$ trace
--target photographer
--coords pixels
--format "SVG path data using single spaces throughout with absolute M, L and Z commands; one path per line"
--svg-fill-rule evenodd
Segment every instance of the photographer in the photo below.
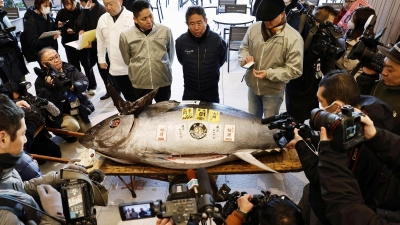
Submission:
M 32 223 L 27 221 L 33 221 L 39 224 L 59 224 L 46 215 L 43 215 L 35 210 L 17 202 L 24 202 L 38 210 L 38 205 L 36 202 L 40 200 L 44 210 L 50 215 L 60 220 L 63 220 L 63 211 L 60 194 L 54 189 L 64 182 L 61 178 L 60 173 L 54 172 L 50 172 L 43 176 L 23 182 L 14 167 L 18 162 L 23 152 L 23 146 L 26 141 L 25 133 L 26 129 L 24 115 L 24 111 L 8 98 L 7 96 L 0 94 L 0 123 L 0 193 L 1 197 L 0 199 L 2 207 L 0 210 L 0 221 L 4 224 L 15 224 Z M 74 164 L 78 160 L 72 160 L 63 168 L 85 171 L 83 167 L 78 166 Z M 17 212 L 25 212 L 25 219 L 22 214 Z M 15 200 L 6 200 L 11 198 Z
M 377 125 L 379 127 L 391 130 L 393 123 L 393 115 L 388 105 L 382 101 L 371 96 L 366 96 L 360 95 L 360 91 L 353 77 L 343 71 L 337 70 L 329 73 L 324 76 L 319 85 L 317 96 L 322 109 L 330 113 L 339 113 L 344 105 L 351 105 L 369 115 Z M 317 173 L 318 157 L 315 153 L 312 144 L 300 137 L 295 129 L 295 138 L 287 146 L 289 149 L 295 147 L 304 170 L 305 174 L 311 183 L 304 188 L 303 196 L 299 204 L 302 209 L 303 217 L 308 224 L 317 221 L 330 224 L 325 216 L 325 206 L 321 197 L 320 190 L 319 177 Z M 359 180 L 363 193 L 364 198 L 371 202 L 371 205 L 375 205 L 383 197 L 375 195 L 375 190 L 371 183 L 375 176 L 382 171 L 382 165 L 374 167 L 368 163 L 370 157 L 372 153 L 368 150 L 358 151 L 358 147 L 347 150 L 349 156 L 357 155 L 357 161 L 353 161 L 349 160 L 349 168 Z M 378 200 L 372 199 L 377 197 Z
M 288 114 L 294 117 L 297 122 L 303 122 L 308 119 L 309 119 L 310 111 L 318 106 L 318 102 L 316 95 L 319 83 L 323 74 L 335 69 L 335 64 L 336 52 L 328 52 L 331 51 L 336 51 L 336 39 L 334 39 L 329 35 L 324 34 L 323 29 L 323 25 L 314 20 L 312 25 L 310 24 L 305 24 L 306 26 L 302 35 L 306 44 L 309 37 L 308 29 L 320 26 L 312 37 L 309 49 L 305 49 L 303 63 L 303 72 L 301 76 L 288 82 L 285 88 L 285 97 L 286 107 Z M 337 13 L 331 6 L 322 6 L 317 8 L 314 14 L 315 18 L 327 25 L 332 22 Z M 293 14 L 290 18 L 288 23 L 294 27 L 299 27 L 298 21 L 299 15 Z
M 321 130 L 320 139 L 321 137 L 318 171 L 320 177 L 322 197 L 327 206 L 326 214 L 331 224 L 350 224 L 354 225 L 363 224 L 393 224 L 389 222 L 396 222 L 397 225 L 400 221 L 400 215 L 389 210 L 371 209 L 364 198 L 360 189 L 362 189 L 358 181 L 347 167 L 348 156 L 343 152 L 332 147 L 330 142 L 331 138 L 328 136 L 325 128 L 321 126 Z M 392 160 L 393 163 L 398 164 L 400 137 L 387 131 L 375 128 L 372 121 L 366 116 L 360 118 L 364 126 L 365 145 L 372 149 L 378 149 L 373 153 L 380 159 L 384 158 Z M 399 180 L 394 180 L 390 188 L 378 190 L 385 191 L 387 198 L 391 200 L 392 211 L 398 211 L 399 207 L 398 203 L 399 193 Z M 376 157 L 370 158 L 371 163 L 375 163 Z
M 400 109 L 400 45 L 400 41 L 389 50 L 382 46 L 378 46 L 378 49 L 386 56 L 384 59 L 384 66 L 381 74 L 383 79 L 379 79 L 379 73 L 370 69 L 366 67 L 363 67 L 363 73 L 357 77 L 357 82 L 360 88 L 362 94 L 368 94 L 380 99 L 385 102 L 392 107 L 395 124 L 392 130 L 393 133 L 400 135 L 400 115 L 399 117 Z
M 302 225 L 303 223 L 299 209 L 292 201 L 286 199 L 278 198 L 273 198 L 263 204 L 259 210 L 259 225 Z M 249 193 L 245 195 L 240 197 L 237 201 L 238 209 L 234 211 L 225 219 L 226 225 L 239 225 L 245 222 L 247 214 L 253 209 L 254 205 L 249 201 L 252 197 Z M 173 225 L 173 221 L 168 218 L 162 219 L 157 219 L 156 225 Z
M 70 64 L 62 62 L 58 54 L 54 49 L 49 48 L 45 48 L 40 51 L 38 55 L 41 66 L 44 67 L 45 71 L 39 75 L 35 82 L 36 91 L 38 96 L 46 99 L 54 104 L 60 110 L 61 114 L 58 116 L 47 115 L 46 120 L 46 124 L 51 127 L 60 128 L 75 132 L 79 130 L 84 132 L 91 127 L 91 124 L 88 115 L 95 110 L 93 105 L 86 95 L 81 94 L 87 90 L 88 82 L 87 77 Z M 65 137 L 66 141 L 70 143 L 74 142 L 78 139 L 75 137 Z

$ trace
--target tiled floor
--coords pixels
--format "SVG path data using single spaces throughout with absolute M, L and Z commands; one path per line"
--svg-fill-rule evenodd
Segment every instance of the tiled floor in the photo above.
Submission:
M 161 199 L 165 200 L 168 193 L 168 182 L 142 178 L 138 178 L 139 182 L 136 188 L 137 198 L 134 199 L 118 178 L 113 176 L 107 176 L 104 183 L 109 192 L 109 203 L 108 207 L 97 207 L 98 217 L 98 224 L 102 225 L 115 224 L 155 224 L 154 219 L 139 220 L 128 222 L 122 222 L 118 212 L 118 203 L 137 201 Z M 259 194 L 261 190 L 270 190 L 274 193 L 282 194 L 286 193 L 293 201 L 298 202 L 302 193 L 303 186 L 308 182 L 303 173 L 290 173 L 286 174 L 222 175 L 218 176 L 217 184 L 219 188 L 224 183 L 228 184 L 232 190 L 245 191 L 252 194 Z M 229 105 L 247 112 L 247 87 L 245 83 L 241 81 L 245 70 L 239 67 L 237 61 L 237 52 L 232 52 L 230 64 L 231 70 L 229 74 L 227 71 L 227 63 L 221 68 L 220 91 L 220 98 L 221 104 Z M 163 7 L 164 19 L 162 23 L 172 29 L 175 38 L 187 31 L 187 27 L 183 20 L 187 7 L 192 4 L 189 2 L 182 8 L 178 12 L 176 1 L 170 1 L 168 8 L 165 8 L 165 1 L 162 1 Z M 96 110 L 90 117 L 93 123 L 97 123 L 107 116 L 116 112 L 111 99 L 102 101 L 98 98 L 105 94 L 105 88 L 95 67 L 98 84 L 96 96 L 90 97 L 95 106 Z M 173 72 L 172 95 L 171 99 L 180 101 L 183 93 L 183 78 L 181 66 L 176 59 L 173 64 Z M 62 138 L 55 137 L 54 140 L 61 145 L 64 158 L 69 158 L 76 157 L 83 147 L 77 142 L 72 144 L 64 143 Z M 63 166 L 58 163 L 48 162 L 40 168 L 44 171 L 57 170 Z M 208 16 L 208 22 L 212 29 L 217 28 L 212 20 L 212 16 L 215 15 L 215 8 L 206 9 Z M 36 78 L 32 68 L 39 66 L 36 63 L 29 63 L 29 69 L 32 73 L 26 77 L 33 84 Z M 62 59 L 66 61 L 65 53 L 61 45 L 59 45 Z M 285 105 L 283 102 L 281 111 L 285 111 Z M 156 23 L 158 19 L 156 12 L 154 12 Z M 28 90 L 34 94 L 34 87 Z M 237 0 L 246 4 L 247 0 Z M 129 177 L 124 177 L 127 181 Z

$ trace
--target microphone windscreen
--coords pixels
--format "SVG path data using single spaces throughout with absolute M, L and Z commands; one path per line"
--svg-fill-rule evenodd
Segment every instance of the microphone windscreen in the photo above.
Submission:
M 201 195 L 208 194 L 213 195 L 208 174 L 205 168 L 199 168 L 196 173 L 198 182 L 199 184 L 198 193 Z
M 52 102 L 48 101 L 48 103 L 45 107 L 46 109 L 51 115 L 56 117 L 57 116 L 60 114 L 60 111 Z
M 192 169 L 188 169 L 186 172 L 187 177 L 189 181 L 193 179 L 196 179 L 196 175 L 194 170 Z

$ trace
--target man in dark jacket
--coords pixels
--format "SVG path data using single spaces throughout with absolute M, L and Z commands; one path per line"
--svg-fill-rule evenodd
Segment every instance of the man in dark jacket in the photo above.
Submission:
M 371 117 L 377 126 L 386 129 L 392 129 L 393 123 L 393 117 L 390 107 L 385 103 L 374 97 L 361 95 L 356 82 L 353 77 L 343 71 L 333 71 L 324 76 L 319 85 L 317 96 L 322 108 L 329 113 L 339 113 L 344 105 L 351 105 L 361 110 Z M 310 144 L 302 139 L 295 129 L 295 139 L 288 144 L 287 148 L 296 148 L 306 176 L 311 183 L 304 188 L 303 196 L 299 204 L 306 224 L 318 224 L 321 222 L 324 224 L 330 224 L 325 215 L 326 207 L 321 197 L 320 180 L 317 171 L 317 167 L 319 162 L 318 158 Z M 349 156 L 349 162 L 347 166 L 351 170 L 358 181 L 364 198 L 371 208 L 378 206 L 387 200 L 384 192 L 378 192 L 378 182 L 379 178 L 383 179 L 384 173 L 380 173 L 384 171 L 385 165 L 378 160 L 371 164 L 372 151 L 361 145 L 346 151 Z M 388 182 L 381 182 L 380 187 L 391 184 Z M 358 159 L 355 161 L 351 159 Z
M 176 51 L 177 57 L 183 68 L 184 80 L 184 91 L 182 99 L 185 100 L 201 100 L 203 101 L 219 103 L 218 83 L 220 76 L 220 68 L 226 62 L 227 47 L 226 43 L 220 36 L 211 30 L 207 23 L 206 14 L 203 7 L 197 6 L 188 7 L 186 14 L 186 23 L 189 29 L 186 33 L 181 35 L 176 41 Z
M 386 209 L 371 209 L 364 197 L 361 186 L 358 180 L 347 166 L 348 156 L 345 152 L 339 151 L 330 144 L 331 137 L 328 137 L 326 129 L 322 126 L 321 131 L 320 153 L 319 156 L 318 173 L 320 178 L 322 197 L 327 206 L 326 214 L 331 224 L 342 224 L 361 225 L 368 224 L 373 225 L 377 224 L 381 225 L 388 224 L 398 224 L 400 220 L 400 215 L 396 212 L 399 208 L 399 180 L 393 179 L 390 173 L 385 174 L 386 178 L 390 181 L 380 180 L 386 183 L 391 182 L 390 188 L 379 189 L 376 191 L 383 191 L 390 203 L 386 205 Z M 364 124 L 364 132 L 365 140 L 364 145 L 374 151 L 371 151 L 372 155 L 369 159 L 369 164 L 375 164 L 381 161 L 385 162 L 389 167 L 394 167 L 399 165 L 399 161 L 400 137 L 388 131 L 375 128 L 373 122 L 366 116 L 360 119 Z
M 384 60 L 384 67 L 381 73 L 383 79 L 379 79 L 379 73 L 365 67 L 363 69 L 363 73 L 357 77 L 357 82 L 360 88 L 362 94 L 368 94 L 380 99 L 384 101 L 393 108 L 393 115 L 395 122 L 392 132 L 398 135 L 400 135 L 400 91 L 400 42 L 399 42 L 389 50 L 384 47 L 378 46 L 379 50 L 386 56 Z
M 60 115 L 55 117 L 47 114 L 46 123 L 49 127 L 62 128 L 73 132 L 80 131 L 84 132 L 91 127 L 90 121 L 88 116 L 95 109 L 87 96 L 81 93 L 86 91 L 88 83 L 87 77 L 70 64 L 62 62 L 58 54 L 54 49 L 49 48 L 45 48 L 38 53 L 40 63 L 46 71 L 35 80 L 35 85 L 37 96 L 44 98 L 56 105 L 61 113 Z M 77 138 L 66 138 L 67 141 L 75 142 Z M 51 73 L 55 73 L 60 78 L 55 78 Z M 61 78 L 64 74 L 65 78 Z M 55 69 L 53 70 L 50 66 L 51 66 Z

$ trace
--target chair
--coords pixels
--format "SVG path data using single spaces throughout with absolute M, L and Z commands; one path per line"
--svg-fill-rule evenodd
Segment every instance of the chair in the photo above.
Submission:
M 339 11 L 343 7 L 343 3 L 322 3 L 322 6 L 330 6 L 334 8 L 334 9 Z
M 228 50 L 227 48 L 228 54 L 227 61 L 228 59 L 228 74 L 230 70 L 230 51 L 238 51 L 240 47 L 244 37 L 248 29 L 248 26 L 231 26 L 230 29 L 228 44 Z
M 159 20 L 160 24 L 161 23 L 161 19 L 164 19 L 163 16 L 161 4 L 161 1 L 159 0 L 155 0 L 155 4 L 151 4 L 152 6 L 153 11 L 155 9 L 156 9 L 158 14 Z
M 19 17 L 19 9 L 17 8 L 3 8 L 3 10 L 7 12 L 7 15 L 10 20 L 18 19 Z
M 236 5 L 237 1 L 235 0 L 218 0 L 218 2 L 216 10 L 216 14 L 223 13 L 225 13 L 225 5 L 229 4 L 230 5 Z
M 229 4 L 226 4 L 225 7 L 225 12 L 223 13 L 240 13 L 247 14 L 247 5 L 243 4 L 237 4 L 233 5 Z M 229 30 L 228 28 L 224 28 L 224 38 L 225 40 L 225 36 Z

